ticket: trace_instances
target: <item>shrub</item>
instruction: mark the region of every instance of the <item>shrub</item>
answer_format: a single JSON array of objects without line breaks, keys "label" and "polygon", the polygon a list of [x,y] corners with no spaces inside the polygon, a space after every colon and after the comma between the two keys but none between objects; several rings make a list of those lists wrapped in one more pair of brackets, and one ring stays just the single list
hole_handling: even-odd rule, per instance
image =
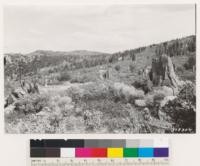
[{"label": "shrub", "polygon": [[109,133],[118,133],[119,131],[125,133],[129,131],[132,127],[132,125],[129,118],[110,118],[112,119],[108,119],[110,120],[106,122],[106,126],[108,126],[108,129]]},{"label": "shrub", "polygon": [[138,75],[141,75],[142,73],[142,71],[140,70],[138,70]]},{"label": "shrub", "polygon": [[53,110],[57,110],[58,113],[59,111],[59,115],[60,113],[62,117],[70,116],[73,112],[73,110],[72,99],[69,97],[63,94],[59,95],[61,96],[58,95],[52,98],[51,97],[51,102],[50,109]]},{"label": "shrub", "polygon": [[116,71],[119,72],[121,68],[120,65],[116,65],[115,68]]},{"label": "shrub", "polygon": [[186,70],[190,69],[194,68],[192,67],[196,65],[196,60],[195,56],[192,56],[188,58],[188,60],[184,65],[184,66]]},{"label": "shrub", "polygon": [[[92,100],[87,101],[83,104],[84,106],[84,111],[85,109],[88,113],[87,117],[91,117],[91,119],[90,123],[88,123],[88,129],[90,128],[90,132],[92,130],[92,126],[93,126],[101,127],[96,131],[101,132],[103,128],[103,130],[110,133],[121,132],[136,132],[136,125],[138,125],[137,120],[138,118],[131,104],[125,104],[121,101],[117,102],[103,98],[102,99],[96,100]],[[96,116],[99,118],[94,118]],[[90,126],[91,123],[91,129],[89,126]],[[97,121],[95,122],[92,121]],[[86,121],[85,124],[86,126]]]},{"label": "shrub", "polygon": [[14,110],[18,112],[22,112],[26,114],[31,113],[35,113],[39,112],[45,107],[48,105],[48,97],[45,95],[28,95],[24,98],[19,100],[15,103],[15,107]]},{"label": "shrub", "polygon": [[124,101],[134,103],[135,98],[136,99],[143,98],[144,96],[144,92],[142,90],[138,90],[131,86],[129,86],[123,83],[114,83],[114,84],[111,88],[111,90],[114,96],[115,97],[119,99],[126,100]]},{"label": "shrub", "polygon": [[6,118],[5,124],[6,122],[6,132],[11,133],[45,133],[55,133],[55,127],[53,126],[51,126],[49,119],[48,121],[48,116],[42,117],[40,117],[35,114],[28,114],[23,117],[19,118],[21,117],[16,118],[10,122],[9,123]]},{"label": "shrub", "polygon": [[193,105],[195,106],[196,104],[196,91],[195,86],[192,82],[188,81],[187,82],[186,81],[184,85],[182,85],[182,87],[180,89],[178,96],[182,99],[187,101],[188,102],[189,102]]},{"label": "shrub", "polygon": [[81,89],[79,85],[79,87],[75,86],[73,87],[72,87],[66,90],[66,94],[70,97],[72,98],[72,100],[76,102],[82,98],[84,94],[84,90],[82,88]]},{"label": "shrub", "polygon": [[61,122],[60,120],[59,126],[60,127],[56,128],[56,132],[54,133],[72,133],[77,132],[77,128],[80,134],[80,131],[84,131],[84,121],[82,117],[78,117],[70,116],[69,117],[65,117]]},{"label": "shrub", "polygon": [[135,65],[134,64],[130,64],[129,67],[130,72],[133,73],[135,70]]},{"label": "shrub", "polygon": [[194,82],[195,82],[196,78],[196,73],[188,70],[186,71],[182,74],[181,75],[181,79],[185,81],[189,81],[187,80]]},{"label": "shrub", "polygon": [[102,112],[95,110],[87,110],[85,111],[83,117],[84,115],[84,121],[86,126],[86,130],[88,131],[92,131],[97,130],[97,132],[100,127],[101,127],[102,113]]},{"label": "shrub", "polygon": [[159,102],[164,99],[165,95],[166,94],[160,93],[156,93],[153,98],[154,103],[157,102]]},{"label": "shrub", "polygon": [[49,74],[51,74],[55,72],[54,69],[55,68],[50,68],[48,71]]},{"label": "shrub", "polygon": [[177,67],[176,71],[177,69],[177,72],[183,73],[184,71],[184,67],[182,66],[178,66],[180,67]]},{"label": "shrub", "polygon": [[116,101],[118,100],[122,100],[126,102],[134,102],[135,99],[139,99],[144,97],[144,93],[142,90],[138,90],[133,87],[122,83],[109,84],[103,83],[105,84],[101,84],[94,82],[95,83],[90,83],[80,86],[76,87],[72,87],[67,90],[66,93],[71,97],[73,101],[77,102],[81,100],[84,101],[94,100],[107,99]]},{"label": "shrub", "polygon": [[[173,100],[168,102],[163,109],[165,113],[169,116],[171,120],[174,124],[173,126],[176,130],[181,129],[180,133],[181,132],[195,132],[196,120],[196,114],[195,109],[193,105],[190,104],[192,103],[187,102],[182,99],[178,97],[179,98],[177,98]],[[184,130],[186,131],[181,131]]]},{"label": "shrub", "polygon": [[81,75],[74,77],[69,81],[72,83],[84,83],[94,81],[94,79],[93,79],[87,75],[85,75],[79,76]]},{"label": "shrub", "polygon": [[151,91],[152,89],[153,84],[152,84],[150,80],[147,80],[143,79],[141,80],[137,80],[131,85],[138,89],[142,89],[145,93],[145,94]]},{"label": "shrub", "polygon": [[4,94],[5,96],[9,95],[13,90],[14,92],[15,87],[14,83],[10,81],[5,80],[4,85]]},{"label": "shrub", "polygon": [[83,97],[82,99],[87,101],[88,100],[98,100],[103,98],[107,98],[111,96],[110,95],[109,86],[105,84],[94,83],[90,83],[90,84],[82,86],[83,89],[84,87],[84,92]]},{"label": "shrub", "polygon": [[195,132],[196,128],[196,107],[195,109],[196,103],[196,98],[194,90],[194,85],[190,83],[186,83],[182,88],[179,93],[176,99],[170,101],[164,106],[162,111],[167,114],[166,115],[167,117],[168,115],[170,119],[173,124],[175,124],[172,126],[176,129],[175,132],[183,132],[188,133]]},{"label": "shrub", "polygon": [[59,77],[58,78],[59,81],[68,81],[72,78],[71,77],[69,73],[65,71],[66,72],[61,72]]}]

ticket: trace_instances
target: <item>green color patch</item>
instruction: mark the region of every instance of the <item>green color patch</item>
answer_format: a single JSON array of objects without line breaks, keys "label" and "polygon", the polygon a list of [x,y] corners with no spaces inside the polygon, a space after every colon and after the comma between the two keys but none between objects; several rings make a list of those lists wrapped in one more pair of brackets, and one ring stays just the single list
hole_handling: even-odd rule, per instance
[{"label": "green color patch", "polygon": [[123,156],[126,157],[138,157],[138,148],[124,148],[123,151]]}]

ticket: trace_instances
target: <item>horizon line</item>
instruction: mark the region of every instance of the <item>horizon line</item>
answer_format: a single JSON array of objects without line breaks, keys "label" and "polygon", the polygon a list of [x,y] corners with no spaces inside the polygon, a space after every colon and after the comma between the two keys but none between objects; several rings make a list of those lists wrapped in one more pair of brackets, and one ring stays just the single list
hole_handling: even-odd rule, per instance
[{"label": "horizon line", "polygon": [[174,38],[169,40],[161,41],[157,43],[154,43],[145,45],[132,48],[129,48],[113,52],[107,52],[95,50],[86,49],[82,49],[68,50],[58,50],[42,49],[37,49],[33,51],[30,51],[26,53],[16,52],[6,52],[2,53],[5,55],[6,54],[20,54],[25,55],[30,54],[37,51],[45,51],[60,52],[69,52],[82,51],[95,52],[105,54],[114,54],[119,52],[123,52],[127,50],[132,50],[137,49],[143,47],[148,47],[155,44],[156,45],[161,44],[165,42],[169,42],[174,40],[181,39],[193,36],[196,36],[196,32],[195,34],[188,35],[181,37]]}]

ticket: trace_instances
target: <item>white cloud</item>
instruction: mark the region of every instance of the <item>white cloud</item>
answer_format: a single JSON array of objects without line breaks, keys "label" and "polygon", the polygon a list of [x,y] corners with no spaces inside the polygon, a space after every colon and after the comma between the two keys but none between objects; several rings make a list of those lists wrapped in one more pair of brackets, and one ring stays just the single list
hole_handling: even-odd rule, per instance
[{"label": "white cloud", "polygon": [[25,53],[40,49],[45,49],[66,51],[70,50],[83,49],[93,50],[107,52],[114,52],[137,47],[162,41],[194,34],[195,32],[195,16],[194,5],[123,5],[105,6],[101,5],[101,6],[25,6],[6,6],[4,10],[4,22],[5,28],[4,38],[5,52],[20,52]]}]

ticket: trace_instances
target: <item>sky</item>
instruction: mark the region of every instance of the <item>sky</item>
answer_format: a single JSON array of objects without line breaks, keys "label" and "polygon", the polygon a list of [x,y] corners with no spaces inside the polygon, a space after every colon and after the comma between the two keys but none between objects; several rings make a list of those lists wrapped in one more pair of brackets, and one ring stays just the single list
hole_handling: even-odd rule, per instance
[{"label": "sky", "polygon": [[192,4],[187,4],[183,5],[95,5],[56,6],[18,6],[12,5],[4,7],[4,53],[29,53],[38,50],[69,51],[76,50],[87,50],[111,53],[148,45],[195,34],[195,6]]}]

